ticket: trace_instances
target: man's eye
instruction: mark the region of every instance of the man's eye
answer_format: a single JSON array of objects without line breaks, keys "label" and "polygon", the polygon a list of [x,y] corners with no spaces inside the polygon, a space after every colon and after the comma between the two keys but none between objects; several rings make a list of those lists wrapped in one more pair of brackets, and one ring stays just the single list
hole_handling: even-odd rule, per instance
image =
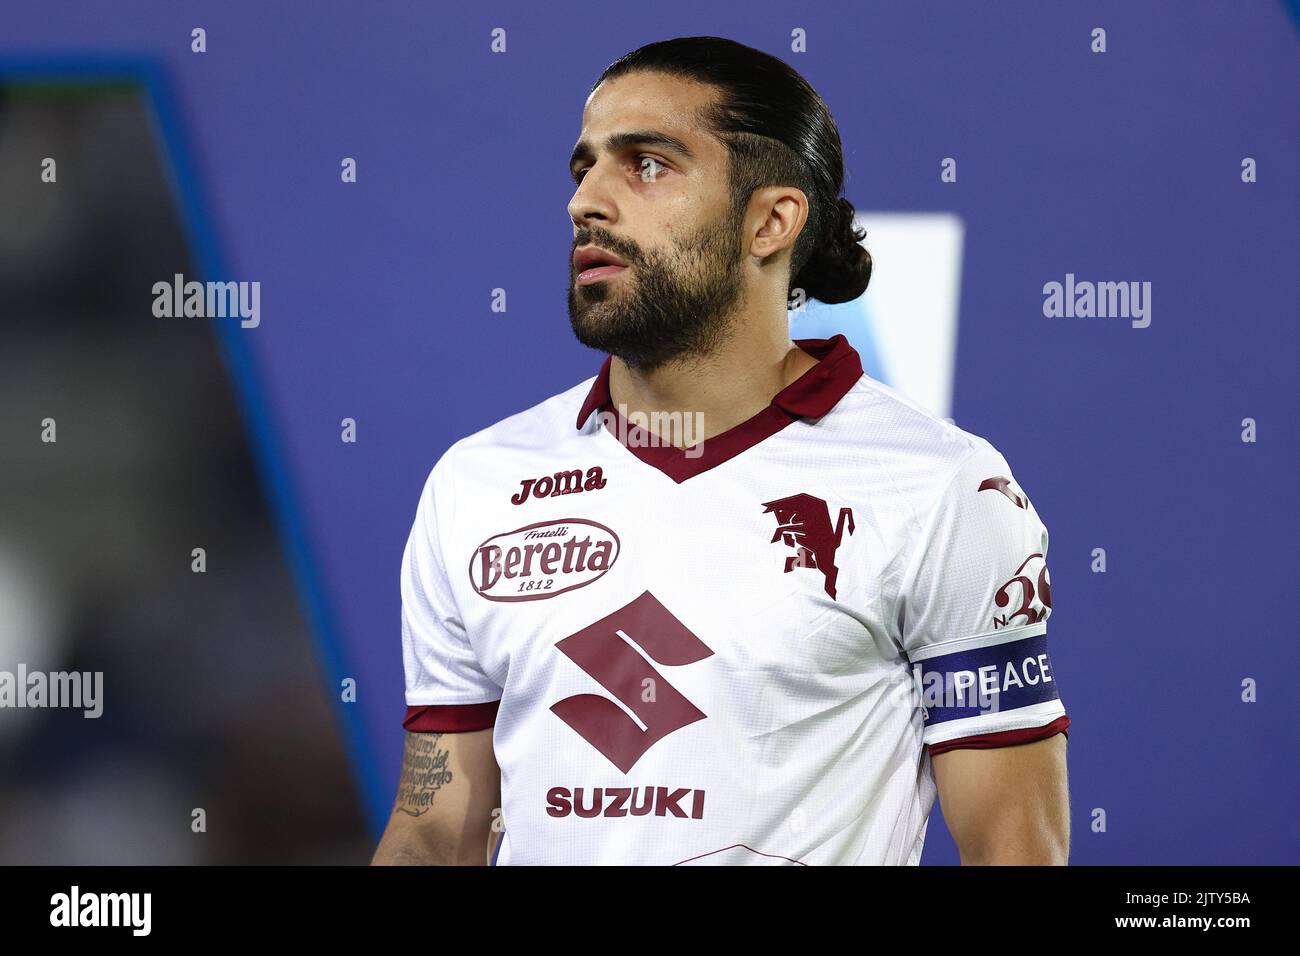
[{"label": "man's eye", "polygon": [[[649,182],[655,181],[662,170],[667,166],[652,156],[639,156],[639,174],[642,181]],[[573,179],[576,185],[580,185],[588,170],[580,169],[573,174]]]}]

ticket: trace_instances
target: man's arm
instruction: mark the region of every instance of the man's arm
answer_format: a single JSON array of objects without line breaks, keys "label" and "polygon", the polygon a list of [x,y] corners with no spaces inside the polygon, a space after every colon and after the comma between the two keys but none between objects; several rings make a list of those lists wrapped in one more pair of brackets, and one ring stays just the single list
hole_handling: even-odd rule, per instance
[{"label": "man's arm", "polygon": [[500,776],[493,749],[491,728],[477,731],[450,733],[408,732],[397,796],[390,819],[373,858],[371,865],[486,865],[494,811],[500,806]]},{"label": "man's arm", "polygon": [[1069,839],[1069,808],[1065,734],[1059,733],[1039,741],[993,749],[955,749],[933,756],[933,769],[944,819],[959,848],[962,865],[1065,865],[1068,861]]}]

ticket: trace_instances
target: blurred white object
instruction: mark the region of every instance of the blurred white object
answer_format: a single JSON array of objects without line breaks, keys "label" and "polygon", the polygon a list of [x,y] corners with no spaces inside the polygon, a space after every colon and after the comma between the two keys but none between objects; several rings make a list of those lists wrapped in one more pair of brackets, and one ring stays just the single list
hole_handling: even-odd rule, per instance
[{"label": "blurred white object", "polygon": [[[0,540],[0,671],[15,672],[19,663],[27,664],[29,670],[52,670],[58,668],[65,649],[62,617],[47,581],[33,568],[31,560],[24,560],[8,540]],[[37,712],[27,708],[0,707],[0,736],[8,737],[20,731]]]},{"label": "blurred white object", "polygon": [[811,300],[802,311],[790,313],[792,338],[824,338],[841,331],[860,354],[866,374],[889,385],[941,418],[950,418],[954,380],[964,228],[961,218],[953,214],[859,213],[854,223],[868,232],[863,242],[873,258],[873,273],[866,293],[853,301],[830,305]]}]

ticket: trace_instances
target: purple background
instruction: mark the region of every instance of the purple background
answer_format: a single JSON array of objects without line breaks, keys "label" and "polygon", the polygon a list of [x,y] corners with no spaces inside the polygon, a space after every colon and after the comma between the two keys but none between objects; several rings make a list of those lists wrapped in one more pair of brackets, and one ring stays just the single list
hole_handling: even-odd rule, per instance
[{"label": "purple background", "polygon": [[[564,304],[571,233],[565,165],[588,88],[605,64],[647,41],[697,33],[728,36],[787,59],[824,95],[841,128],[850,175],[845,193],[861,211],[954,211],[966,224],[953,416],[1005,452],[1051,532],[1053,662],[1073,724],[1070,741],[1075,863],[1297,863],[1295,662],[1297,333],[1300,114],[1297,28],[1285,3],[906,4],[664,3],[634,11],[573,3],[522,5],[77,3],[6,3],[0,57],[133,56],[159,60],[173,85],[213,232],[232,278],[262,282],[262,326],[241,332],[287,479],[303,518],[314,581],[338,639],[336,669],[359,680],[359,703],[341,707],[374,826],[385,817],[400,760],[402,699],[397,566],[420,488],[431,465],[450,442],[593,375],[601,358],[572,341]],[[1069,271],[1081,279],[1152,281],[1153,324],[1141,331],[1124,320],[1045,319],[1041,287]],[[925,861],[956,860],[936,813]],[[959,183],[939,182],[939,160],[958,158]],[[806,29],[810,53],[788,53],[790,29]],[[339,182],[342,157],[358,159],[359,183]],[[1089,52],[1092,27],[1107,28],[1109,53]],[[339,420],[357,419],[359,443],[340,443]],[[1258,159],[1260,182],[1240,182],[1242,157]],[[1092,548],[1107,549],[1109,573],[1089,573]],[[189,52],[192,27],[207,28],[208,53]],[[508,30],[508,54],[489,52],[492,28]],[[1244,677],[1259,681],[1259,703],[1239,701]],[[1258,420],[1259,443],[1240,442],[1240,421]],[[493,288],[508,290],[509,312],[489,311]],[[1090,830],[1093,808],[1107,811],[1107,833]]]}]

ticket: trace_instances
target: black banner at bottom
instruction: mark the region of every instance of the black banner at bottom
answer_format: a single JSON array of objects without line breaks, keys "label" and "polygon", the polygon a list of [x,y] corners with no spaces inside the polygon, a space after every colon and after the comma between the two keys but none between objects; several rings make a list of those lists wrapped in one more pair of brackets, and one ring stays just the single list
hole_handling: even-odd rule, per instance
[{"label": "black banner at bottom", "polygon": [[827,946],[846,931],[868,946],[885,932],[923,947],[984,946],[1048,939],[1065,942],[1096,937],[1186,940],[1197,937],[1227,945],[1256,929],[1286,930],[1282,912],[1294,868],[1143,867],[1003,868],[788,868],[784,877],[705,870],[610,868],[596,870],[532,868],[68,868],[7,868],[0,915],[7,939],[50,934],[79,944],[147,939],[214,944],[256,941],[446,945],[449,934],[483,934],[487,946],[497,932],[528,929],[548,946],[566,941],[649,943],[674,930],[688,930],[691,942],[758,935],[770,944],[785,932],[798,932],[804,947]]}]

